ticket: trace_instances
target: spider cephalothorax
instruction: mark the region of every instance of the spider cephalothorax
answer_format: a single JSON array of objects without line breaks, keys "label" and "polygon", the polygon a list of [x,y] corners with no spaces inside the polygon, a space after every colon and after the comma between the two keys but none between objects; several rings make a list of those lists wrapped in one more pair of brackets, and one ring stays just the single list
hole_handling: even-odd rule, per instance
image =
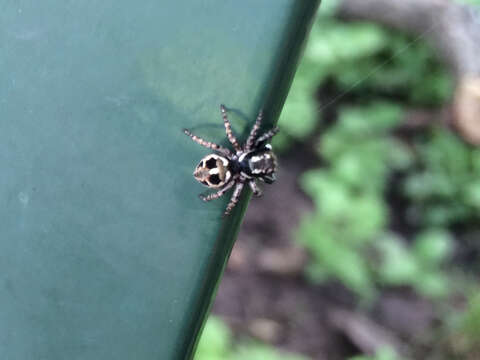
[{"label": "spider cephalothorax", "polygon": [[255,195],[260,197],[261,191],[256,183],[257,179],[270,184],[274,182],[277,162],[271,146],[268,142],[278,132],[278,128],[274,128],[257,137],[263,116],[262,110],[258,115],[255,123],[245,144],[241,147],[232,132],[225,108],[222,104],[220,107],[223,118],[227,136],[233,147],[233,151],[211,142],[206,141],[192,134],[189,130],[185,129],[184,133],[192,138],[192,140],[203,146],[215,151],[219,154],[209,154],[200,161],[193,174],[196,180],[208,187],[219,190],[206,196],[200,194],[201,200],[208,201],[219,198],[227,192],[230,188],[235,187],[232,197],[225,211],[225,215],[228,215],[237,203],[245,183],[249,185]]}]

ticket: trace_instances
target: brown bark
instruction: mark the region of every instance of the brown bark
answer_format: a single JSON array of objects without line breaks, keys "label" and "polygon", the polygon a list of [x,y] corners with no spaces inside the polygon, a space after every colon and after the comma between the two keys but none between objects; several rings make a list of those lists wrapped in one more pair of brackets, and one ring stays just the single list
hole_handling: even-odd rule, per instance
[{"label": "brown bark", "polygon": [[469,141],[480,145],[480,12],[472,7],[459,4],[449,0],[342,0],[339,9],[338,15],[342,18],[350,20],[365,20],[372,21],[426,38],[437,50],[456,78],[457,89],[453,103],[453,109],[456,125],[460,133]]}]

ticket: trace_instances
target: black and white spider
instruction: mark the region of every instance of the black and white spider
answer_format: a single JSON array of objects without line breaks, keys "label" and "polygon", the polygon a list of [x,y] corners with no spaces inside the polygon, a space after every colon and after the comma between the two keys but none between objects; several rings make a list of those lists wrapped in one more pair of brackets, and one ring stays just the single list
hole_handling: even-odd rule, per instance
[{"label": "black and white spider", "polygon": [[210,188],[219,190],[206,196],[199,195],[202,200],[207,202],[221,197],[231,188],[235,186],[233,194],[224,214],[228,215],[236,205],[245,184],[248,183],[254,195],[261,196],[261,191],[256,181],[258,179],[270,184],[274,182],[277,162],[271,146],[268,142],[279,131],[276,127],[257,137],[263,117],[264,112],[260,111],[247,139],[244,145],[240,146],[232,131],[225,106],[221,105],[220,107],[228,139],[233,146],[234,152],[226,148],[193,135],[189,130],[184,129],[184,133],[197,143],[218,153],[205,156],[198,164],[193,174],[197,181]]}]

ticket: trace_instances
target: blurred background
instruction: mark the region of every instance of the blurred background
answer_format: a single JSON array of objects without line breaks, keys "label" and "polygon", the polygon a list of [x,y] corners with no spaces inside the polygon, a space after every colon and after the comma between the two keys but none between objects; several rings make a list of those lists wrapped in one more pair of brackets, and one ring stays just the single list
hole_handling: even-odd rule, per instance
[{"label": "blurred background", "polygon": [[265,189],[264,197],[251,202],[198,348],[196,360],[239,359],[253,360],[350,359],[360,360],[447,359],[480,359],[480,74],[480,0],[323,0],[279,123],[281,131],[273,144],[279,155],[281,167],[276,185]]}]

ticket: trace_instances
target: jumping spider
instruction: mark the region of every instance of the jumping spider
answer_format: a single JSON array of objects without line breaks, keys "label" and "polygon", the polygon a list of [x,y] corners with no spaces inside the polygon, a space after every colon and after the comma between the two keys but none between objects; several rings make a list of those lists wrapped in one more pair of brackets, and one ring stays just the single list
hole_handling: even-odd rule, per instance
[{"label": "jumping spider", "polygon": [[218,191],[205,196],[201,194],[199,197],[205,202],[213,200],[222,196],[231,188],[235,186],[233,194],[224,214],[228,215],[236,205],[245,184],[248,183],[254,195],[261,196],[261,191],[257,184],[257,179],[270,184],[274,182],[277,162],[271,146],[268,142],[279,131],[276,127],[257,137],[263,117],[263,111],[260,111],[247,139],[244,145],[240,146],[232,131],[225,106],[221,104],[220,108],[224,122],[227,137],[233,147],[233,152],[226,148],[193,135],[189,130],[184,129],[184,133],[197,143],[218,153],[205,156],[196,167],[193,175],[197,181],[212,189],[219,189]]}]

